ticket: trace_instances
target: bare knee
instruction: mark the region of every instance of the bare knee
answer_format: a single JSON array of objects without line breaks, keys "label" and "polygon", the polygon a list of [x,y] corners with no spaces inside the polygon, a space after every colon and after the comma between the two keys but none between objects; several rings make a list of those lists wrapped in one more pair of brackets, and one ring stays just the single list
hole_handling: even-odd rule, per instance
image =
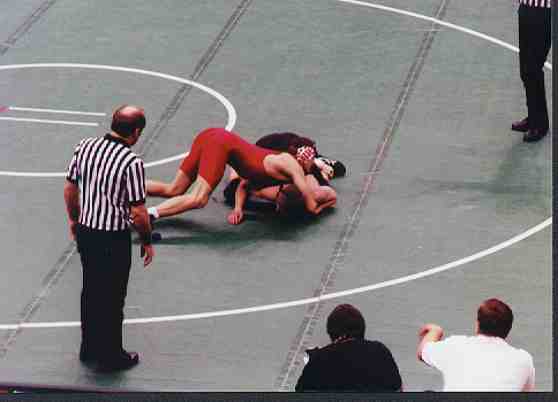
[{"label": "bare knee", "polygon": [[181,195],[185,193],[185,190],[175,182],[171,183],[170,182],[166,189],[166,196],[169,197],[173,197]]},{"label": "bare knee", "polygon": [[182,195],[186,193],[192,183],[193,179],[186,174],[181,170],[179,169],[173,181],[166,186],[165,191],[167,197],[173,197]]},{"label": "bare knee", "polygon": [[195,209],[199,209],[204,208],[207,204],[209,200],[209,195],[203,194],[195,194],[194,197],[192,204],[192,208]]}]

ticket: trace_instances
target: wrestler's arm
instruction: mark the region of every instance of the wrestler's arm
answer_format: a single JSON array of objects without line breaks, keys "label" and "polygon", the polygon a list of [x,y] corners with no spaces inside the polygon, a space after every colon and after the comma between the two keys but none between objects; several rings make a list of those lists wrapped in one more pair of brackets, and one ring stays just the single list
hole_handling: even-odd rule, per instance
[{"label": "wrestler's arm", "polygon": [[283,158],[284,162],[279,167],[282,173],[290,178],[295,187],[300,191],[307,210],[311,213],[316,215],[320,213],[324,206],[318,205],[313,192],[307,182],[305,176],[304,170],[293,157],[286,157],[287,153]]},{"label": "wrestler's arm", "polygon": [[242,222],[243,218],[243,208],[245,203],[248,196],[248,191],[247,187],[248,183],[246,179],[241,179],[235,193],[235,199],[233,211],[229,214],[228,219],[228,223],[236,225]]}]

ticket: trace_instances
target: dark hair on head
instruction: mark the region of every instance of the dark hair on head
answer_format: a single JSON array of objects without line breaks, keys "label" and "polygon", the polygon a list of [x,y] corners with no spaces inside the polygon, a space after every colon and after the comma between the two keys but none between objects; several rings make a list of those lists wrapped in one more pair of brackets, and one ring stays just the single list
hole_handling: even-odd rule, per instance
[{"label": "dark hair on head", "polygon": [[479,325],[479,332],[484,335],[495,336],[502,338],[506,338],[511,329],[513,321],[513,314],[511,309],[507,304],[497,299],[493,298],[484,301],[478,309],[477,318]]},{"label": "dark hair on head", "polygon": [[118,107],[113,114],[111,126],[111,130],[120,135],[126,138],[132,135],[136,129],[144,130],[146,123],[145,115],[141,108],[132,107],[128,105],[123,105]]},{"label": "dark hair on head", "polygon": [[362,339],[364,338],[365,330],[365,322],[364,318],[359,310],[350,304],[340,304],[329,314],[327,321],[327,332],[332,341],[342,336],[347,336]]},{"label": "dark hair on head", "polygon": [[310,168],[310,172],[318,182],[320,186],[329,186],[329,182],[322,176],[321,171],[314,162]]},{"label": "dark hair on head", "polygon": [[241,178],[236,178],[232,180],[231,180],[225,188],[223,192],[223,194],[225,198],[225,203],[230,206],[234,206],[235,202],[235,194],[238,187],[240,183]]}]

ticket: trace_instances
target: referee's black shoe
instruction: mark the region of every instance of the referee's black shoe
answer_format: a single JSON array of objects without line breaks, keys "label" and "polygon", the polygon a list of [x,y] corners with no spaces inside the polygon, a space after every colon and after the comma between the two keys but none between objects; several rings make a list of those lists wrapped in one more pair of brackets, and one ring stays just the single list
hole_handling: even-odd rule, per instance
[{"label": "referee's black shoe", "polygon": [[525,135],[524,133],[523,141],[526,142],[536,142],[540,140],[548,134],[548,129],[529,129],[529,130]]},{"label": "referee's black shoe", "polygon": [[119,356],[110,360],[106,361],[99,361],[98,367],[98,371],[106,372],[115,371],[126,370],[131,368],[139,363],[139,354],[136,352],[129,352],[123,351]]},{"label": "referee's black shoe", "polygon": [[525,118],[519,121],[512,123],[512,125],[511,129],[514,131],[526,133],[524,132],[528,132],[529,128],[528,117]]},{"label": "referee's black shoe", "polygon": [[95,356],[85,348],[81,347],[80,350],[79,355],[79,359],[82,363],[87,364],[95,363],[97,359],[97,357]]}]

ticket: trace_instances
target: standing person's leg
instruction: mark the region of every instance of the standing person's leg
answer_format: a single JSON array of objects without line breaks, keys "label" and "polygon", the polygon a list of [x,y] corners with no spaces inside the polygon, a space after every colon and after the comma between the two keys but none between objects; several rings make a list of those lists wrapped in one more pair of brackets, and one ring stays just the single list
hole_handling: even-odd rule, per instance
[{"label": "standing person's leg", "polygon": [[79,226],[77,235],[78,247],[83,268],[83,287],[81,296],[82,342],[80,352],[81,361],[97,361],[102,364],[106,365],[120,353],[120,348],[115,343],[111,324],[114,320],[114,311],[113,307],[115,298],[115,271],[116,267],[113,263],[115,252],[113,248],[120,246],[114,241],[112,233],[94,230]]},{"label": "standing person's leg", "polygon": [[522,79],[524,83],[528,113],[528,127],[529,131],[524,137],[524,141],[530,142],[539,140],[546,135],[549,125],[544,78],[544,64],[550,48],[550,10],[537,7],[520,7],[520,58]]},{"label": "standing person's leg", "polygon": [[129,230],[107,234],[110,238],[110,246],[106,245],[105,264],[100,271],[102,271],[103,286],[100,290],[101,296],[99,303],[103,311],[102,333],[100,334],[103,344],[103,349],[99,360],[102,369],[127,369],[138,362],[137,353],[129,354],[124,350],[122,343],[122,326],[124,315],[123,311],[131,265],[131,238]]},{"label": "standing person's leg", "polygon": [[530,68],[532,69],[533,93],[533,103],[534,119],[532,122],[532,128],[540,128],[546,131],[549,127],[549,122],[546,98],[546,94],[544,74],[544,67],[551,45],[551,14],[549,9],[538,9],[533,27],[532,44]]},{"label": "standing person's leg", "polygon": [[529,129],[529,106],[531,98],[531,87],[528,67],[529,59],[529,48],[531,40],[530,36],[531,32],[529,20],[530,19],[528,6],[520,4],[518,11],[518,23],[519,45],[519,59],[520,75],[525,91],[525,103],[527,107],[528,114],[525,118],[512,124],[512,130],[520,132],[527,132]]},{"label": "standing person's leg", "polygon": [[114,343],[114,350],[118,349],[120,352],[124,352],[122,337],[122,328],[124,317],[124,308],[131,266],[131,233],[127,231],[119,234],[115,240],[113,261],[114,299],[112,309],[114,309],[114,315],[111,314],[112,321],[110,326],[111,338]]},{"label": "standing person's leg", "polygon": [[76,236],[77,245],[82,267],[82,289],[80,299],[81,325],[81,335],[80,360],[86,362],[92,361],[98,359],[101,346],[98,341],[97,329],[97,325],[99,318],[98,312],[95,308],[95,301],[94,296],[99,284],[97,277],[97,269],[99,262],[97,259],[98,254],[95,248],[96,244],[95,240],[88,230],[80,225],[78,225]]}]

